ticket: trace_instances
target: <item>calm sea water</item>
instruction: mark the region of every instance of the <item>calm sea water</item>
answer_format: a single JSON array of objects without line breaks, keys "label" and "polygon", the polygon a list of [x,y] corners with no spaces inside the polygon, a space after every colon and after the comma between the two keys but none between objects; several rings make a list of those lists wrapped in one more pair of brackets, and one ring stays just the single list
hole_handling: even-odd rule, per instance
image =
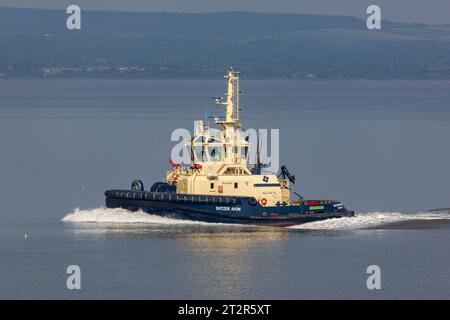
[{"label": "calm sea water", "polygon": [[[239,299],[264,298],[450,298],[450,210],[429,213],[429,209],[450,207],[450,82],[359,82],[247,81],[241,83],[243,91],[243,120],[246,127],[280,129],[280,158],[297,177],[296,190],[308,198],[338,199],[359,213],[355,219],[345,218],[289,228],[270,228],[194,223],[102,208],[105,188],[127,188],[133,179],[142,178],[147,187],[163,177],[172,146],[170,135],[174,128],[192,128],[193,120],[221,114],[222,108],[212,104],[210,97],[223,94],[224,81],[94,81],[87,80],[0,81],[0,298],[211,298]],[[67,265],[77,265],[81,267],[82,290],[72,291],[66,289]],[[375,264],[381,267],[382,290],[368,290],[366,268]]]}]

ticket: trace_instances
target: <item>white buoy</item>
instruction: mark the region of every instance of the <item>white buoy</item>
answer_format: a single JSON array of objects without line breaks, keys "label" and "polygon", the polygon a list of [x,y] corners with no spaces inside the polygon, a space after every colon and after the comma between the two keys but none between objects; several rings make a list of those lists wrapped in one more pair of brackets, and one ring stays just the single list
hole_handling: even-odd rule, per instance
[{"label": "white buoy", "polygon": [[24,235],[24,239],[27,240],[31,237],[26,233]]}]

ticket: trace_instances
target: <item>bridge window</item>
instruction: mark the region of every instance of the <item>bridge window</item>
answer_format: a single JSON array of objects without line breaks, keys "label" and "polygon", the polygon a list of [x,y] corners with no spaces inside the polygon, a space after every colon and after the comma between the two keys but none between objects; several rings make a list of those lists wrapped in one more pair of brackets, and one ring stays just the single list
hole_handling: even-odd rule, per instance
[{"label": "bridge window", "polygon": [[227,168],[224,172],[225,175],[248,175],[248,173],[244,168],[238,167],[227,167]]},{"label": "bridge window", "polygon": [[203,162],[207,161],[207,157],[206,155],[207,149],[202,146],[194,146],[195,160],[199,162]]},{"label": "bridge window", "polygon": [[208,148],[209,152],[209,156],[210,160],[208,161],[217,162],[222,160],[222,148],[220,147],[213,147],[209,146]]},{"label": "bridge window", "polygon": [[249,152],[248,153],[249,149],[248,147],[241,147],[240,154],[241,159],[245,159],[248,160]]}]

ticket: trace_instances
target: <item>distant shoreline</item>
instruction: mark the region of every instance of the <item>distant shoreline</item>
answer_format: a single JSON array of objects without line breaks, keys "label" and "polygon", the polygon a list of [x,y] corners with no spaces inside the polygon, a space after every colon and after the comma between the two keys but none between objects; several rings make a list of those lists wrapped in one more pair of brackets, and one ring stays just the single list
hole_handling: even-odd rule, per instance
[{"label": "distant shoreline", "polygon": [[450,25],[429,25],[418,23],[398,23],[383,19],[382,30],[368,30],[365,19],[343,16],[283,13],[227,12],[193,14],[181,13],[141,13],[85,11],[80,30],[67,30],[65,11],[56,10],[0,8],[0,79],[54,78],[61,79],[79,78],[102,79],[212,79],[221,78],[226,67],[232,66],[240,71],[247,79],[318,80],[389,80],[450,80]]},{"label": "distant shoreline", "polygon": [[[23,82],[46,81],[50,82],[57,81],[72,81],[76,82],[85,81],[109,81],[113,82],[120,81],[169,81],[206,81],[221,82],[216,78],[162,78],[42,78],[24,77],[22,78],[0,78],[0,82],[18,82],[23,81]],[[312,80],[304,79],[276,78],[254,78],[242,77],[242,81],[265,81],[288,82],[320,83],[333,82],[347,82],[351,83],[360,82],[405,82],[405,83],[409,82],[413,83],[424,82],[430,83],[431,82],[441,83],[446,82],[450,83],[450,79],[391,79],[393,78],[385,79],[316,79]]]}]

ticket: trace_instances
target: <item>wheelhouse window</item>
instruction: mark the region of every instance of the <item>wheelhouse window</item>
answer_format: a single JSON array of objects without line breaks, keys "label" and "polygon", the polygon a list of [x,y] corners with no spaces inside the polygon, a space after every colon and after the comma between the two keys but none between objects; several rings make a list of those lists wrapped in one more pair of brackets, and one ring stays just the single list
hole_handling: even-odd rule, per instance
[{"label": "wheelhouse window", "polygon": [[207,157],[206,153],[207,151],[205,147],[201,146],[195,146],[193,151],[194,151],[195,156],[195,160],[199,162],[203,162],[207,161]]},{"label": "wheelhouse window", "polygon": [[228,167],[224,172],[225,175],[248,175],[248,173],[244,168],[238,167]]},{"label": "wheelhouse window", "polygon": [[247,147],[242,147],[240,150],[240,155],[241,159],[245,159],[248,160],[249,158],[249,148]]},{"label": "wheelhouse window", "polygon": [[216,147],[209,146],[208,148],[209,154],[209,161],[216,162],[222,161],[222,149],[223,148],[214,146]]}]

